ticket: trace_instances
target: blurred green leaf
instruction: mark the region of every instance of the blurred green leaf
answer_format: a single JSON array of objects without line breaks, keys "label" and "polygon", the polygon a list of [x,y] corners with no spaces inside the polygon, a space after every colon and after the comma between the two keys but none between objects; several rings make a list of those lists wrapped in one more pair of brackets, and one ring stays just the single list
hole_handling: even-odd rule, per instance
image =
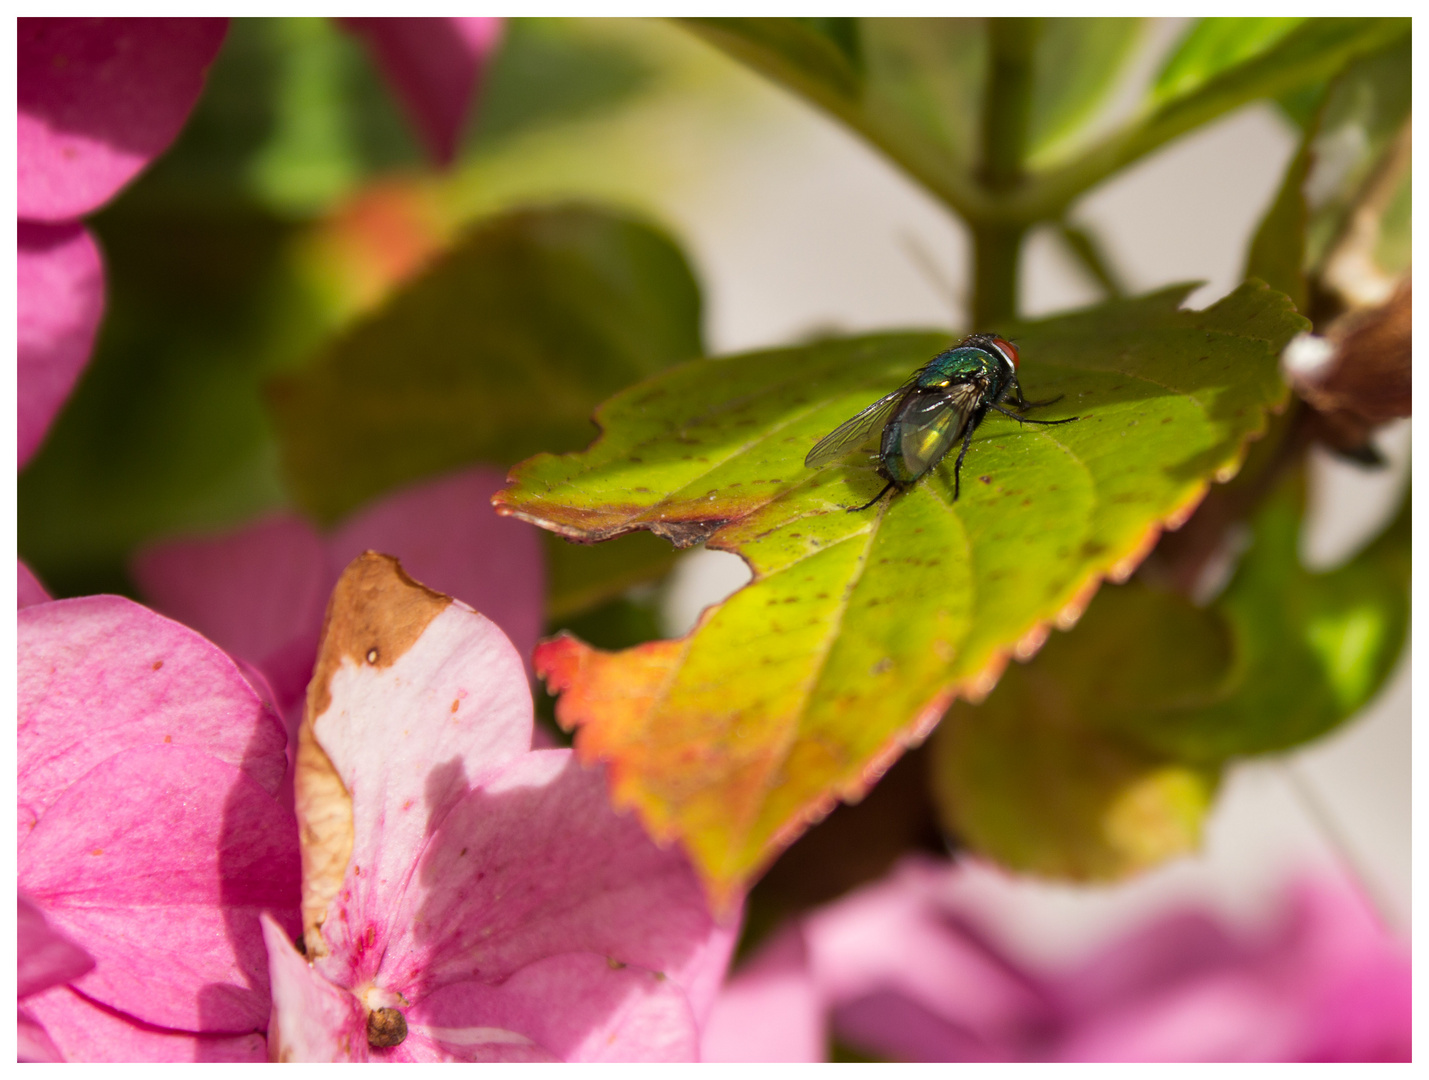
[{"label": "blurred green leaf", "polygon": [[[1300,311],[1308,311],[1309,291],[1307,272],[1316,268],[1344,227],[1351,208],[1361,196],[1367,176],[1384,161],[1392,140],[1410,113],[1410,41],[1406,38],[1349,65],[1323,89],[1273,204],[1258,228],[1248,254],[1246,275],[1260,278],[1290,296]],[[1379,248],[1385,270],[1396,273],[1408,265],[1409,187],[1407,169],[1396,198],[1382,217]]]},{"label": "blurred green leaf", "polygon": [[107,311],[94,356],[39,454],[18,479],[18,535],[21,554],[59,595],[126,589],[123,562],[132,546],[161,533],[210,529],[233,524],[283,501],[276,450],[258,391],[267,372],[263,342],[275,296],[288,282],[283,258],[296,229],[260,211],[145,210],[146,201],[121,199],[92,220],[106,259]]},{"label": "blurred green leaf", "polygon": [[1197,19],[1164,63],[1149,91],[1150,102],[1159,105],[1197,90],[1222,72],[1262,55],[1278,44],[1290,33],[1307,20],[1303,17],[1253,18],[1226,17]]},{"label": "blurred green leaf", "polygon": [[[631,587],[661,576],[673,567],[677,554],[666,542],[649,533],[636,533],[602,544],[579,544],[547,532],[544,536],[547,573],[547,615],[558,627],[563,620],[607,602],[614,602]],[[659,636],[656,631],[639,640]]]},{"label": "blurred green leaf", "polygon": [[1317,109],[1315,117],[1311,119],[1295,155],[1290,162],[1274,201],[1259,224],[1248,251],[1245,277],[1259,279],[1287,295],[1301,312],[1308,312],[1308,283],[1305,271],[1305,238],[1308,215],[1303,188],[1312,160],[1311,144],[1319,127]]},{"label": "blurred green leaf", "polygon": [[951,459],[920,483],[860,514],[845,513],[884,486],[868,454],[810,472],[802,462],[813,443],[949,345],[943,334],[883,334],[686,364],[618,395],[597,413],[604,435],[584,453],[538,456],[513,469],[513,486],[497,496],[499,508],[565,535],[595,540],[638,529],[740,553],[754,569],[754,581],[705,615],[692,635],[607,655],[566,637],[540,647],[536,663],[551,687],[565,690],[558,713],[566,726],[580,725],[582,753],[610,762],[617,801],[637,807],[655,836],[683,839],[716,896],[727,896],[834,798],[857,796],[904,742],[931,726],[952,696],[985,693],[1011,651],[1035,649],[1048,623],[1081,604],[1103,575],[1129,573],[1162,527],[1198,501],[1213,477],[1235,471],[1247,437],[1263,428],[1265,410],[1285,398],[1275,359],[1286,340],[1306,325],[1277,293],[1247,285],[1205,312],[1178,311],[1184,288],[1028,324],[1016,330],[1028,396],[1067,396],[1047,417],[1082,415],[1067,427],[1023,429],[996,415],[978,432],[954,503]]},{"label": "blurred green leaf", "polygon": [[203,97],[173,148],[158,161],[144,183],[143,197],[172,208],[197,201],[250,203],[284,216],[310,216],[331,205],[380,172],[423,165],[423,155],[390,91],[360,42],[327,18],[234,18],[223,47],[209,72]]},{"label": "blurred green leaf", "polygon": [[[1402,40],[1349,66],[1330,87],[1318,131],[1314,132],[1311,152],[1313,164],[1304,187],[1310,217],[1307,225],[1305,267],[1316,267],[1343,229],[1367,179],[1378,166],[1410,113],[1412,78],[1411,43],[1406,35]],[[1406,175],[1403,217],[1381,222],[1383,236],[1408,238],[1408,187]],[[1383,231],[1388,224],[1394,231]]]},{"label": "blurred green leaf", "polygon": [[1066,158],[1079,144],[1078,135],[1108,98],[1142,37],[1143,20],[1123,18],[1046,18],[1034,54],[1035,75],[1028,138],[1028,166],[1034,169],[1044,168]]},{"label": "blurred green leaf", "polygon": [[621,104],[650,87],[658,72],[650,58],[624,42],[593,37],[572,19],[509,18],[506,22],[501,44],[485,73],[467,142],[472,152],[482,152],[517,136],[601,112]]},{"label": "blurred green leaf", "polygon": [[1298,561],[1300,506],[1293,487],[1289,486],[1257,516],[1254,541],[1229,587],[1213,606],[1235,641],[1235,662],[1208,702],[1162,709],[1154,721],[1112,714],[1108,723],[1129,733],[1147,747],[1185,761],[1216,763],[1234,756],[1283,750],[1324,734],[1359,710],[1376,694],[1401,654],[1409,619],[1410,523],[1408,497],[1393,525],[1355,558],[1330,572],[1310,573]]},{"label": "blurred green leaf", "polygon": [[[826,109],[858,131],[954,207],[965,213],[976,198],[971,177],[979,163],[979,127],[988,60],[987,31],[983,19],[840,19],[836,28],[814,25],[825,20],[781,18],[706,18],[685,20],[686,25],[732,55]],[[1043,19],[1035,50],[1028,138],[1029,157],[1038,165],[1065,156],[1070,142],[1111,90],[1140,32],[1137,19]]]},{"label": "blurred green leaf", "polygon": [[391,298],[381,310],[351,326],[306,369],[273,382],[271,399],[288,475],[298,501],[321,520],[331,520],[393,485],[478,460],[505,465],[541,449],[571,449],[589,439],[591,412],[599,401],[632,382],[701,352],[699,289],[681,252],[667,236],[642,222],[593,209],[571,207],[516,212],[482,222]]},{"label": "blurred green leaf", "polygon": [[1173,80],[1186,88],[1172,97],[1148,94],[1139,117],[1065,165],[1037,177],[1013,198],[1009,211],[1027,219],[1058,214],[1082,192],[1173,139],[1256,99],[1279,98],[1331,78],[1348,64],[1408,37],[1408,19],[1348,19],[1314,18],[1302,22],[1245,59],[1213,71],[1208,63],[1202,72],[1205,80],[1190,74],[1203,69],[1190,65],[1184,81]]},{"label": "blurred green leaf", "polygon": [[1009,670],[986,703],[954,705],[934,738],[934,785],[947,827],[971,847],[1015,869],[1074,879],[1117,878],[1194,848],[1222,766],[1231,757],[1286,749],[1323,734],[1355,714],[1379,691],[1402,651],[1408,629],[1409,503],[1386,532],[1352,561],[1330,573],[1310,574],[1297,561],[1300,510],[1293,482],[1266,506],[1255,523],[1255,540],[1226,592],[1208,609],[1139,583],[1103,590],[1073,633],[1053,638],[1032,663]]}]

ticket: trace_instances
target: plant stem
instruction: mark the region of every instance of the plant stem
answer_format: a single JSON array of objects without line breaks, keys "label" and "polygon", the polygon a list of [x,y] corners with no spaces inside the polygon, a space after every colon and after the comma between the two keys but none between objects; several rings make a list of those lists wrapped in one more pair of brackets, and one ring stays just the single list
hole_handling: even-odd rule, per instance
[{"label": "plant stem", "polygon": [[[1042,24],[1039,19],[1005,18],[989,20],[989,62],[982,107],[982,156],[977,180],[993,196],[1008,193],[1023,184],[1033,78],[1033,55]],[[1027,226],[1021,222],[985,221],[973,223],[974,288],[972,311],[973,328],[982,331],[1017,319],[1020,251]]]},{"label": "plant stem", "polygon": [[982,156],[979,180],[991,191],[1001,193],[1017,187],[1022,181],[1032,94],[1033,54],[1041,28],[1041,20],[1033,18],[997,18],[988,21],[989,61],[981,117]]},{"label": "plant stem", "polygon": [[1023,225],[992,222],[973,225],[974,284],[970,328],[976,332],[1000,331],[1003,326],[1017,321],[1020,254],[1026,229]]}]

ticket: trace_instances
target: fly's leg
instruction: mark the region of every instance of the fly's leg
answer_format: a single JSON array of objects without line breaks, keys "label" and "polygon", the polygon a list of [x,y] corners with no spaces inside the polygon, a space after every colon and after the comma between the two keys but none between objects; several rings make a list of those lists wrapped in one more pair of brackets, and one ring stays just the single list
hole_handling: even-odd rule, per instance
[{"label": "fly's leg", "polygon": [[1028,401],[1024,398],[1020,384],[1014,379],[1012,386],[1015,392],[1014,403],[1019,411],[1047,406],[1061,400],[1066,395],[1058,395],[1052,398],[1039,401]]},{"label": "fly's leg", "polygon": [[895,483],[890,480],[879,492],[875,497],[866,503],[856,507],[848,507],[846,512],[856,512],[864,510],[878,502],[889,489],[894,487]]},{"label": "fly's leg", "polygon": [[1051,421],[1027,418],[1015,412],[1010,411],[995,404],[990,404],[989,407],[998,412],[1013,419],[1021,424],[1030,423],[1047,426],[1054,426],[1071,422],[1081,418],[1077,416]]},{"label": "fly's leg", "polygon": [[969,423],[963,439],[962,445],[954,467],[955,488],[953,502],[957,502],[960,492],[960,469],[970,444],[971,439],[976,423]]}]

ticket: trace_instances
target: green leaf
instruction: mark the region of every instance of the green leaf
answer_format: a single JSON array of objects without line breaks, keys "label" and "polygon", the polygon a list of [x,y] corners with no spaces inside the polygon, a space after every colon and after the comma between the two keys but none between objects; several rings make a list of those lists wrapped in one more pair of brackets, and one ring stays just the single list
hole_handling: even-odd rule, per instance
[{"label": "green leaf", "polygon": [[1310,574],[1298,562],[1299,505],[1292,482],[1258,515],[1254,543],[1224,595],[1208,609],[1139,583],[1102,591],[1073,634],[1055,637],[1030,665],[1010,669],[987,701],[976,707],[960,702],[952,708],[933,741],[933,782],[945,823],[966,844],[1014,869],[1073,879],[1115,879],[1194,848],[1223,764],[1232,757],[1284,749],[1322,735],[1355,714],[1378,692],[1403,649],[1408,627],[1409,503],[1391,528],[1356,558],[1330,573]]},{"label": "green leaf", "polygon": [[[1347,64],[1408,37],[1408,19],[1347,19],[1315,18],[1304,21],[1264,49],[1237,63],[1213,71],[1210,64],[1188,67],[1184,83],[1178,78],[1167,83],[1187,88],[1174,96],[1148,95],[1140,116],[1073,161],[1039,176],[1014,197],[1004,212],[1028,220],[1060,214],[1068,204],[1095,184],[1180,135],[1257,99],[1280,97],[1331,78]],[[1204,81],[1191,77],[1194,70],[1206,75]]]},{"label": "green leaf", "polygon": [[616,108],[649,88],[657,73],[652,59],[624,42],[592,36],[582,24],[566,19],[507,18],[501,43],[484,74],[469,140],[473,152],[482,152],[526,134],[558,126]]},{"label": "green leaf", "polygon": [[1028,166],[1034,169],[1046,168],[1068,157],[1080,143],[1078,136],[1108,98],[1141,39],[1144,20],[1123,18],[1046,18],[1034,54],[1034,83],[1029,123]]},{"label": "green leaf", "polygon": [[[979,162],[979,128],[988,63],[988,45],[985,19],[862,19],[841,21],[835,33],[811,20],[784,18],[710,18],[683,20],[687,26],[732,55],[828,111],[859,132],[958,211],[968,215],[983,201],[971,178]],[[1112,88],[1140,32],[1137,19],[1043,19],[1035,50],[1027,151],[1036,165],[1064,158],[1077,135]]]},{"label": "green leaf", "polygon": [[144,197],[167,206],[219,201],[255,204],[280,215],[308,217],[347,195],[378,173],[423,164],[424,157],[390,90],[360,42],[327,18],[241,18],[232,20],[225,42],[207,77],[204,94],[176,144],[145,177]]},{"label": "green leaf", "polygon": [[[1380,166],[1393,140],[1410,116],[1412,76],[1411,42],[1406,38],[1351,65],[1330,87],[1318,130],[1313,133],[1312,152],[1314,163],[1306,185],[1310,216],[1307,226],[1305,264],[1309,269],[1318,266],[1337,237],[1342,233],[1370,175]],[[1408,241],[1407,195],[1400,233]],[[1381,235],[1395,235],[1391,230],[1384,230]]]},{"label": "green leaf", "polygon": [[572,448],[587,440],[593,405],[619,388],[701,351],[698,288],[681,251],[659,230],[633,219],[592,209],[569,207],[515,212],[482,222],[373,315],[351,326],[305,370],[274,382],[271,399],[289,477],[298,500],[320,519],[330,520],[396,484],[475,461],[508,464],[541,448]]},{"label": "green leaf", "polygon": [[1400,655],[1407,634],[1410,526],[1407,497],[1398,519],[1372,544],[1347,564],[1325,573],[1310,573],[1300,565],[1297,552],[1301,514],[1295,493],[1288,488],[1261,513],[1255,525],[1255,542],[1215,609],[1235,642],[1235,663],[1207,701],[1164,709],[1154,723],[1129,717],[1108,719],[1147,747],[1185,761],[1217,763],[1234,756],[1282,750],[1323,735],[1358,711],[1378,692]]},{"label": "green leaf", "polygon": [[1158,105],[1198,90],[1217,75],[1262,55],[1278,44],[1290,33],[1307,20],[1303,17],[1281,17],[1277,18],[1205,18],[1196,20],[1166,61],[1149,91],[1149,100]]},{"label": "green leaf", "polygon": [[673,567],[677,553],[653,534],[635,533],[601,544],[573,543],[553,534],[544,534],[547,577],[546,611],[548,619],[557,624],[575,614],[616,599],[632,587],[661,576]]},{"label": "green leaf", "polygon": [[[1319,266],[1334,239],[1343,231],[1352,207],[1360,200],[1367,176],[1385,159],[1390,143],[1410,115],[1410,43],[1407,38],[1351,64],[1318,93],[1317,102],[1272,206],[1258,228],[1248,254],[1246,275],[1258,277],[1290,296],[1300,311],[1308,311],[1309,289],[1306,272]],[[1403,199],[1389,202],[1393,212],[1381,215],[1380,251],[1386,268],[1395,273],[1407,266],[1409,189],[1407,170],[1401,186]]]},{"label": "green leaf", "polygon": [[146,199],[121,198],[92,221],[106,260],[107,311],[93,358],[38,455],[19,477],[17,498],[19,551],[58,595],[127,590],[124,562],[133,546],[158,534],[226,528],[284,501],[276,450],[259,391],[268,372],[266,344],[274,293],[289,283],[284,257],[296,228],[263,212],[194,207],[157,210]]},{"label": "green leaf", "polygon": [[1259,225],[1249,248],[1244,276],[1258,278],[1289,297],[1299,311],[1308,312],[1308,283],[1304,268],[1306,227],[1309,215],[1303,191],[1312,160],[1312,142],[1319,128],[1318,108],[1309,123],[1296,154],[1290,163],[1274,201]]},{"label": "green leaf", "polygon": [[856,797],[904,743],[926,734],[953,696],[986,694],[1012,651],[1033,652],[1053,619],[1074,617],[1103,576],[1129,574],[1164,524],[1189,513],[1214,477],[1231,475],[1267,410],[1285,399],[1275,360],[1286,340],[1305,325],[1278,294],[1249,284],[1205,312],[1177,311],[1183,288],[1029,324],[1016,332],[1029,397],[1066,396],[1043,416],[1081,415],[1079,422],[1056,428],[1023,428],[995,414],[978,432],[964,466],[961,500],[953,501],[951,460],[912,488],[858,514],[846,513],[884,485],[867,454],[812,472],[802,462],[813,443],[949,345],[944,334],[881,334],[685,365],[617,396],[597,414],[605,434],[583,454],[537,456],[513,470],[514,486],[497,496],[498,508],[568,536],[595,540],[638,529],[740,553],[753,568],[755,581],[706,615],[690,637],[612,654],[597,653],[566,637],[542,647],[536,663],[552,688],[566,690],[558,712],[566,726],[580,725],[583,754],[610,762],[617,801],[636,805],[655,835],[683,839],[717,896],[727,897],[836,797]]}]

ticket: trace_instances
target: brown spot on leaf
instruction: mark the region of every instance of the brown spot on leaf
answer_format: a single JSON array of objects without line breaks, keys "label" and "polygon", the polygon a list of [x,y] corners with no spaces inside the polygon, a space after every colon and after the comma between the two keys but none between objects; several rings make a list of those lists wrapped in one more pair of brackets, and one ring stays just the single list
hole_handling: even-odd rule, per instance
[{"label": "brown spot on leaf", "polygon": [[657,521],[649,523],[649,531],[669,541],[677,548],[687,548],[704,541],[724,524],[726,519],[680,521],[678,520]]}]

